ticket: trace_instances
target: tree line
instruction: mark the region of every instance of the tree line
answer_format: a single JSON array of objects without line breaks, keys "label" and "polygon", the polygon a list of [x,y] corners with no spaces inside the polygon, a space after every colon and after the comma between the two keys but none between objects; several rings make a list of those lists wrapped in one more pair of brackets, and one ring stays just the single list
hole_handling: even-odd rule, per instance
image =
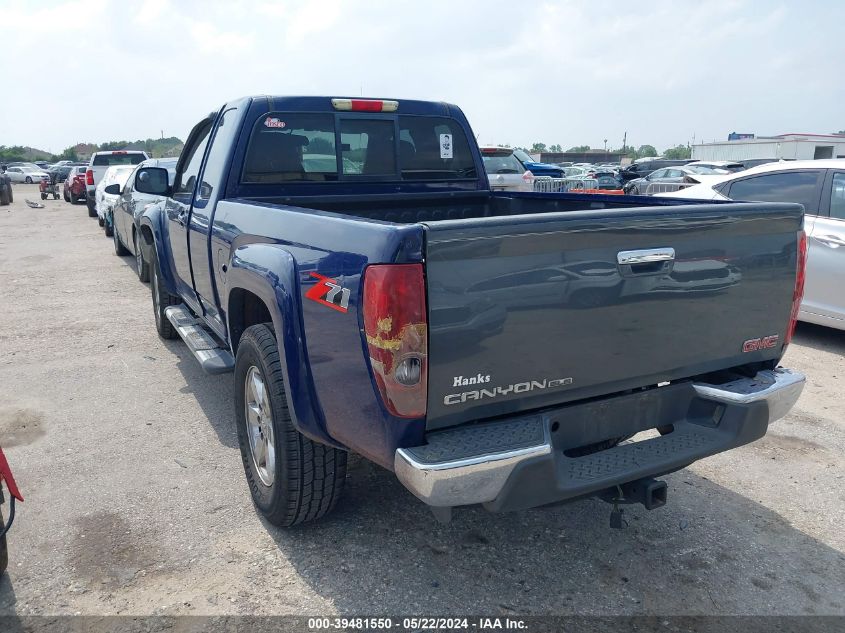
[{"label": "tree line", "polygon": [[0,162],[20,162],[42,160],[53,162],[64,160],[79,161],[81,153],[88,154],[98,151],[121,150],[142,150],[152,157],[177,156],[184,145],[180,138],[174,137],[154,139],[147,139],[132,141],[110,141],[98,144],[81,143],[64,149],[61,153],[56,154],[29,147],[0,145]]},{"label": "tree line", "polygon": [[[607,154],[621,154],[633,160],[641,158],[656,157],[661,155],[668,159],[686,159],[691,157],[691,147],[684,145],[678,145],[674,147],[668,148],[660,155],[653,145],[645,144],[638,147],[629,146],[629,147],[615,149],[607,148]],[[548,146],[544,143],[540,142],[534,142],[531,147],[517,147],[514,149],[520,149],[533,154],[548,152],[561,152],[584,153],[593,149],[588,145],[584,145],[571,147],[567,150],[563,150],[561,144],[553,144]]]}]

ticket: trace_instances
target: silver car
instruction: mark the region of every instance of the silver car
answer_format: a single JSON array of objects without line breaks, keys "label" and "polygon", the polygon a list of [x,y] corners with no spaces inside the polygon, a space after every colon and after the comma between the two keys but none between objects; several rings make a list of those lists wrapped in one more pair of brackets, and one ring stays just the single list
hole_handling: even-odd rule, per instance
[{"label": "silver car", "polygon": [[493,146],[480,148],[483,161],[491,189],[501,191],[533,191],[534,178],[530,171],[526,170],[520,161],[514,156],[513,149]]},{"label": "silver car", "polygon": [[805,232],[808,238],[808,252],[804,293],[799,314],[799,320],[845,330],[845,212],[845,159],[821,159],[770,163],[726,176],[719,177],[674,193],[658,194],[658,196],[702,199],[783,202],[801,203],[805,209]]},{"label": "silver car", "polygon": [[12,182],[17,183],[38,183],[42,177],[48,177],[48,175],[45,171],[38,168],[27,166],[12,166],[7,168],[7,175]]}]

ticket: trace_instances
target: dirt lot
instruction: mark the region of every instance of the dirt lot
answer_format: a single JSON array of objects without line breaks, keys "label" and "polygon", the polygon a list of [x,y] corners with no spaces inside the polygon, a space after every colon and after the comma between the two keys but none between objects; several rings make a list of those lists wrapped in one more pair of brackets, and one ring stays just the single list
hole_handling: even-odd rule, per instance
[{"label": "dirt lot", "polygon": [[387,472],[353,457],[345,499],[327,520],[290,531],[276,530],[255,515],[246,486],[232,423],[231,376],[204,376],[181,342],[162,342],[155,333],[148,287],[136,279],[132,257],[119,258],[84,206],[48,200],[45,209],[29,209],[23,198],[38,199],[36,186],[16,185],[14,205],[0,209],[0,439],[26,498],[10,536],[10,570],[0,582],[0,614],[452,614],[845,614],[845,529],[845,332],[802,325],[784,363],[807,373],[809,383],[795,411],[758,442],[669,476],[669,505],[657,511],[629,508],[630,527],[622,532],[608,529],[609,505],[590,500],[517,514],[489,515],[478,509],[463,509],[444,527]]}]

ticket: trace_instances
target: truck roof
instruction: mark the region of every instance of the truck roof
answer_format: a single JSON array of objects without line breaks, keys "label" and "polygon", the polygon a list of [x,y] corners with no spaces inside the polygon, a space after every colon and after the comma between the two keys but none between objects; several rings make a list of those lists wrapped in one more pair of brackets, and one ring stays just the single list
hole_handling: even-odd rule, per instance
[{"label": "truck roof", "polygon": [[260,95],[236,100],[229,103],[237,103],[247,99],[266,102],[269,110],[293,110],[328,112],[341,111],[333,106],[332,100],[342,100],[370,102],[377,101],[390,101],[399,103],[395,113],[401,114],[437,116],[451,116],[456,111],[461,112],[458,107],[450,103],[418,100],[376,97],[353,97],[341,95],[325,96],[283,96]]}]

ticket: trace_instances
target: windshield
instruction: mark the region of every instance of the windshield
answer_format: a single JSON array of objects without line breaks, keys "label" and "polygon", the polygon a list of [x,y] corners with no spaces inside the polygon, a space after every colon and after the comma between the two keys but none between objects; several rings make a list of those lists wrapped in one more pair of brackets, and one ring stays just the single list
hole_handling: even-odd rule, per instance
[{"label": "windshield", "polygon": [[93,166],[133,165],[137,165],[145,160],[145,156],[140,153],[127,153],[99,154],[95,155],[93,159]]}]

